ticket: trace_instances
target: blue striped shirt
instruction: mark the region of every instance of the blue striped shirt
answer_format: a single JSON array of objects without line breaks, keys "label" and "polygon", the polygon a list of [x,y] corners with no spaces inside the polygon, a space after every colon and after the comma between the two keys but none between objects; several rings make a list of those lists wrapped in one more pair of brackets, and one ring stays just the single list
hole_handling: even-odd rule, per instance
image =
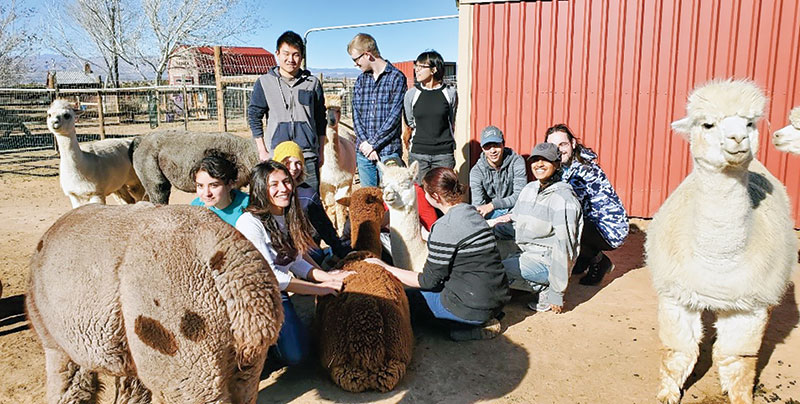
[{"label": "blue striped shirt", "polygon": [[356,147],[366,140],[381,157],[402,152],[401,137],[401,118],[403,106],[403,98],[406,91],[406,77],[388,61],[385,69],[375,81],[372,71],[362,73],[358,78],[355,85],[353,95],[353,119],[356,135]]}]

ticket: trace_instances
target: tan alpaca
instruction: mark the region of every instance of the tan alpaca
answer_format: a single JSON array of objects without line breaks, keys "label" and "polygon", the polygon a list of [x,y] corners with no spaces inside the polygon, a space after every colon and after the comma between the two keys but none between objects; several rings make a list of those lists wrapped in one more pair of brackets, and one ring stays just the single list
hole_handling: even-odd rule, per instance
[{"label": "tan alpaca", "polygon": [[338,202],[349,196],[356,167],[356,155],[354,142],[347,138],[339,136],[340,102],[340,97],[327,95],[326,99],[327,111],[327,125],[323,148],[324,160],[320,170],[320,196],[324,209],[340,236],[347,219],[347,208]]},{"label": "tan alpaca", "polygon": [[687,117],[672,123],[673,130],[688,135],[694,166],[692,171],[662,205],[649,226],[645,247],[647,262],[659,300],[659,335],[665,348],[660,369],[661,381],[657,397],[660,402],[673,404],[680,402],[683,385],[696,363],[703,333],[701,315],[705,309],[715,312],[717,334],[713,357],[719,368],[721,387],[732,403],[751,403],[757,358],[771,306],[779,303],[786,289],[796,257],[797,240],[793,230],[788,197],[784,186],[754,157],[758,149],[758,134],[756,123],[763,114],[766,98],[754,83],[744,80],[712,81],[694,90],[688,98]]},{"label": "tan alpaca", "polygon": [[49,228],[39,242],[30,264],[30,280],[26,301],[28,315],[45,351],[47,403],[92,403],[98,391],[97,372],[121,377],[121,403],[255,403],[260,375],[268,347],[276,341],[283,317],[277,282],[266,261],[246,238],[207,209],[183,205],[159,206],[142,202],[135,205],[113,206],[89,205],[70,211]]},{"label": "tan alpaca", "polygon": [[133,203],[144,198],[145,192],[134,170],[130,155],[133,138],[123,139],[107,139],[98,141],[81,148],[78,142],[75,129],[76,113],[71,103],[62,99],[56,99],[47,110],[47,126],[53,134],[58,145],[60,157],[59,166],[59,181],[63,191],[69,198],[73,208],[90,203],[98,203],[105,204],[107,196],[113,194],[123,203]]},{"label": "tan alpaca", "polygon": [[383,189],[383,199],[389,208],[390,218],[390,233],[392,258],[394,265],[400,268],[421,272],[428,256],[428,250],[426,242],[422,239],[419,217],[417,197],[414,182],[418,174],[418,165],[415,160],[408,168],[397,166],[387,166],[379,162],[378,166],[381,173],[381,185]]}]

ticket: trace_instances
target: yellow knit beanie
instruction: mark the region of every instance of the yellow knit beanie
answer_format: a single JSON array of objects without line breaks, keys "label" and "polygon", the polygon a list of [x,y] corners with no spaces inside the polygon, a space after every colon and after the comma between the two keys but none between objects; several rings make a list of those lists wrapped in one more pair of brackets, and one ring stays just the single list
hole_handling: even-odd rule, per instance
[{"label": "yellow knit beanie", "polygon": [[304,160],[303,153],[301,149],[298,144],[292,141],[285,141],[276,146],[273,152],[273,160],[283,163],[283,160],[288,157],[294,157],[298,159],[304,165]]}]

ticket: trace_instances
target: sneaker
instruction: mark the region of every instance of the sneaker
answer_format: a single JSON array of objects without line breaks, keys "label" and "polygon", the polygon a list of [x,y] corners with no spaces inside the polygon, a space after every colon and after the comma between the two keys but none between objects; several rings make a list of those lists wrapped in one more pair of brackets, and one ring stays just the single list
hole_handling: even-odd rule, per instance
[{"label": "sneaker", "polygon": [[501,323],[494,317],[483,325],[464,329],[455,329],[450,331],[450,338],[455,341],[461,341],[478,340],[491,339],[496,337],[502,333]]},{"label": "sneaker", "polygon": [[528,303],[528,309],[538,312],[546,312],[551,310],[551,306],[549,303],[543,302],[531,301],[532,302]]},{"label": "sneaker", "polygon": [[604,254],[602,254],[602,258],[598,263],[590,265],[587,275],[586,275],[579,280],[579,284],[593,286],[599,284],[602,280],[606,273],[613,271],[614,265],[608,257]]}]

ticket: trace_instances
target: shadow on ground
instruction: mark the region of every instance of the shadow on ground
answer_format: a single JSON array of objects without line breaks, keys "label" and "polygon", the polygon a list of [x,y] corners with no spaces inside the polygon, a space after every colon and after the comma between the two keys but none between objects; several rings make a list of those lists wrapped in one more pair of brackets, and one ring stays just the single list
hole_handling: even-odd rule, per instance
[{"label": "shadow on ground", "polygon": [[[342,390],[332,382],[321,365],[316,354],[312,354],[311,360],[303,365],[276,371],[267,380],[268,385],[259,392],[257,403],[284,403],[308,394],[304,399],[325,400],[333,402],[364,403],[386,400],[403,403],[422,402],[447,402],[470,403],[501,398],[515,389],[529,370],[529,352],[502,335],[492,340],[461,342],[451,342],[445,332],[423,325],[414,327],[415,345],[413,358],[405,376],[392,392],[384,393],[375,392],[351,393]],[[294,296],[293,301],[303,322],[310,323],[314,308],[314,299],[306,296]],[[506,328],[507,319],[501,321]]]}]

